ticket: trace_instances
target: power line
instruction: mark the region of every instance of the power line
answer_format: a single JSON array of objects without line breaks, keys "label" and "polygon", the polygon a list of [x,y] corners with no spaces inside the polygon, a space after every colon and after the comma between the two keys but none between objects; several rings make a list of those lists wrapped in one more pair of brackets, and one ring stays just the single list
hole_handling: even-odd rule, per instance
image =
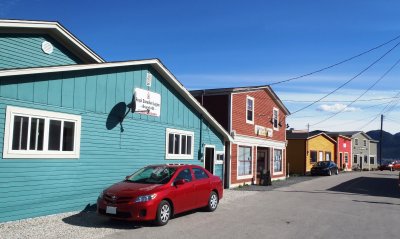
[{"label": "power line", "polygon": [[[383,79],[400,63],[400,59],[396,61],[394,65],[393,65],[377,80],[367,89],[359,96],[347,105],[344,108],[330,116],[312,125],[313,126],[324,122],[330,119],[346,110],[349,107],[357,101],[362,97],[377,84]],[[398,43],[399,45],[400,43],[400,42]]]},{"label": "power line", "polygon": [[[376,98],[368,99],[358,100],[358,102],[365,102],[374,101],[387,100],[391,99],[398,98],[400,99],[400,97],[386,97],[382,98]],[[352,100],[321,100],[320,102],[337,103],[345,103],[352,102]],[[289,102],[304,103],[315,102],[311,100],[307,101],[305,100],[303,101],[299,100],[284,99],[281,101]]]},{"label": "power line", "polygon": [[324,96],[313,102],[304,107],[303,107],[296,111],[291,113],[292,114],[294,114],[308,108],[313,105],[317,103],[326,98],[345,86],[346,85],[358,77],[373,66],[377,63],[392,51],[400,44],[400,42],[398,42],[398,43],[387,51],[380,57],[372,63],[365,68],[360,72],[350,79],[335,89]]},{"label": "power line", "polygon": [[[371,108],[382,105],[387,104],[388,104],[388,102],[384,102],[382,103],[376,104],[365,107],[360,108],[361,110],[365,110],[366,109]],[[295,115],[295,118],[307,118],[316,117],[316,115],[310,115],[306,116],[298,116],[296,117]],[[345,113],[355,113],[351,111],[344,111],[346,112],[342,112]],[[287,116],[289,117],[293,116],[291,115]]]},{"label": "power line", "polygon": [[295,77],[280,81],[268,84],[270,85],[270,86],[287,82],[295,80],[309,76],[323,71],[329,69],[347,62],[366,54],[382,47],[400,38],[400,35],[399,35],[394,38],[386,42],[379,45],[368,50],[351,57],[331,65],[312,72]]},{"label": "power line", "polygon": [[[384,111],[385,113],[386,108],[390,106],[389,105],[395,101],[396,100],[393,100],[387,104],[380,113],[375,116],[374,119],[373,119],[366,124],[359,128],[359,130],[361,130],[370,124],[374,121],[382,114],[383,114]],[[400,96],[400,90],[396,95],[396,97]],[[397,105],[397,104],[398,103],[394,104]]]}]

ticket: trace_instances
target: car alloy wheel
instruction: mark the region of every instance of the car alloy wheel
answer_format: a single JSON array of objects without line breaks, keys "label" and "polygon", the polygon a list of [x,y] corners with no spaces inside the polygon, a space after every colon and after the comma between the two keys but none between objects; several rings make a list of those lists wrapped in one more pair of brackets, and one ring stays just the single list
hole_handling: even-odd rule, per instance
[{"label": "car alloy wheel", "polygon": [[332,172],[329,168],[328,175],[329,176],[333,175],[332,174]]},{"label": "car alloy wheel", "polygon": [[158,207],[156,221],[155,221],[157,225],[162,226],[168,223],[169,220],[172,213],[171,212],[171,207],[169,203],[167,201],[163,200],[159,205]]},{"label": "car alloy wheel", "polygon": [[212,211],[216,210],[216,209],[218,205],[218,195],[213,191],[212,191],[209,198],[208,209],[207,207],[208,211],[212,212]]}]

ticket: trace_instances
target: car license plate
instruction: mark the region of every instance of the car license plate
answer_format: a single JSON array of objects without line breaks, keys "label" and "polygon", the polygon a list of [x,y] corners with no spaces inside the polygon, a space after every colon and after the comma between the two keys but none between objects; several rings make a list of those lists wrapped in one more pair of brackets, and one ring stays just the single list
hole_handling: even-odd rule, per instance
[{"label": "car license plate", "polygon": [[106,213],[109,214],[116,214],[116,207],[107,206],[106,209]]}]

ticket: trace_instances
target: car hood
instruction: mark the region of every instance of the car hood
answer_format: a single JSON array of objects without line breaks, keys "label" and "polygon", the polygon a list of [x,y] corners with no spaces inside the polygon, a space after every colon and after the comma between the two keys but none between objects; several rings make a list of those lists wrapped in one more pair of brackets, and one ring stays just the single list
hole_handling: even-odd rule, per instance
[{"label": "car hood", "polygon": [[107,193],[111,193],[117,195],[133,195],[131,194],[139,195],[148,193],[152,193],[154,191],[158,188],[162,186],[163,185],[157,184],[143,184],[130,182],[122,181],[111,186],[104,191]]}]

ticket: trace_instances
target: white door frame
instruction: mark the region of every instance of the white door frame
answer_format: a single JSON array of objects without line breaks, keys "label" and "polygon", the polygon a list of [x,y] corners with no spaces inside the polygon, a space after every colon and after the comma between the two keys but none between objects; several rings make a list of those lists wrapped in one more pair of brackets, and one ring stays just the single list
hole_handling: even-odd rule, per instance
[{"label": "white door frame", "polygon": [[203,163],[203,167],[206,168],[205,165],[206,167],[206,148],[212,148],[214,149],[213,162],[213,169],[211,173],[214,174],[215,169],[216,153],[216,149],[215,145],[205,144],[203,150],[203,156],[204,154],[203,159],[204,157]]}]

